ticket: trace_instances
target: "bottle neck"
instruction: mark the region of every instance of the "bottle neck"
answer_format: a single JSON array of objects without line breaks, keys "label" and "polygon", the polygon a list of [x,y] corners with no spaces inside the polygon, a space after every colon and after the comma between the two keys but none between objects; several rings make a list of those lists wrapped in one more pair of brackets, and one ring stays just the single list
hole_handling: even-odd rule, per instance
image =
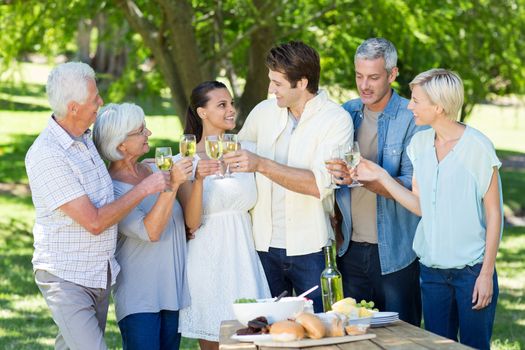
[{"label": "bottle neck", "polygon": [[335,243],[332,243],[332,244],[323,248],[325,257],[325,267],[328,268],[336,268],[336,250]]}]

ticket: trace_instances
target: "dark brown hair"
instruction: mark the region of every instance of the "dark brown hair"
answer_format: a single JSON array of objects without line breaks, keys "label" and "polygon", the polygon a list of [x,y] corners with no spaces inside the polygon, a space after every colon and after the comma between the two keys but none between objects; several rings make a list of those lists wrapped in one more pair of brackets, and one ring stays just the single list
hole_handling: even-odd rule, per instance
[{"label": "dark brown hair", "polygon": [[199,142],[202,137],[203,128],[202,121],[197,112],[197,108],[206,106],[210,98],[208,95],[210,91],[218,89],[228,89],[223,83],[216,81],[205,81],[193,89],[190,98],[190,103],[186,115],[184,131],[185,134],[192,134],[196,135],[196,141]]},{"label": "dark brown hair", "polygon": [[290,83],[292,88],[296,87],[298,81],[305,77],[308,81],[307,90],[313,94],[317,93],[319,87],[320,67],[320,59],[318,54],[314,49],[300,41],[293,41],[273,48],[269,52],[266,59],[266,65],[270,70],[279,72],[284,74]]}]

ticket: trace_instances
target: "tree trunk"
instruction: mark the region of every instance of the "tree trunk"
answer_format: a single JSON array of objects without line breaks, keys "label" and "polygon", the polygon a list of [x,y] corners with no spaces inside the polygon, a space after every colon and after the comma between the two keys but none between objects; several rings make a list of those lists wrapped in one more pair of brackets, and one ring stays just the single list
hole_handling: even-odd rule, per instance
[{"label": "tree trunk", "polygon": [[[168,31],[168,36],[170,48],[169,52],[179,80],[181,85],[183,96],[187,102],[189,101],[192,89],[204,80],[204,75],[201,70],[201,64],[202,58],[197,43],[192,21],[194,16],[193,10],[191,2],[184,0],[159,0],[160,5],[164,9]],[[186,110],[188,103],[183,106],[182,112]]]},{"label": "tree trunk", "polygon": [[90,52],[90,44],[92,25],[89,19],[82,19],[78,22],[77,31],[77,45],[78,49],[77,54],[77,59],[82,62],[89,64],[91,63]]},{"label": "tree trunk", "polygon": [[[95,25],[98,31],[98,35],[96,52],[93,58],[92,63],[93,68],[97,71],[107,73],[108,58],[111,54],[108,52],[116,49],[108,45],[108,41],[103,39],[103,36],[107,34],[111,26],[107,26],[107,19],[105,13],[98,13],[95,18]],[[117,33],[111,33],[112,35]]]},{"label": "tree trunk", "polygon": [[182,122],[188,105],[189,97],[192,88],[203,80],[199,68],[200,56],[192,25],[193,9],[185,0],[158,0],[159,5],[163,8],[165,15],[164,22],[160,29],[147,19],[134,1],[130,0],[117,0],[118,4],[122,9],[131,27],[140,34],[146,46],[150,49],[167,85],[170,89],[175,110]]},{"label": "tree trunk", "polygon": [[[265,64],[266,57],[269,51],[275,43],[275,35],[274,28],[276,28],[276,21],[274,15],[263,19],[264,23],[250,35],[250,41],[248,69],[244,91],[239,104],[239,115],[236,128],[240,129],[246,118],[249,113],[257,103],[267,98],[268,94],[268,69]],[[265,0],[254,0],[254,5],[259,9],[263,7]],[[273,13],[273,6],[277,6],[273,3],[265,12],[267,15]]]}]

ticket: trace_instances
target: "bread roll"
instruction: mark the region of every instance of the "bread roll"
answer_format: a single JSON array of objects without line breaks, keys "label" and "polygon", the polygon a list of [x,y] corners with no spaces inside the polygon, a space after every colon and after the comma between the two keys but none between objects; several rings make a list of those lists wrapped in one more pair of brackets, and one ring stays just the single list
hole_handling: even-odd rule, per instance
[{"label": "bread roll", "polygon": [[316,315],[322,322],[326,329],[326,337],[336,337],[345,335],[344,322],[345,316],[334,312],[328,313],[321,313]]},{"label": "bread roll", "polygon": [[299,340],[304,338],[305,334],[305,329],[300,324],[293,321],[286,320],[284,321],[279,321],[272,324],[270,329],[270,333],[273,340],[283,342]]},{"label": "bread roll", "polygon": [[319,318],[312,314],[303,312],[297,315],[295,321],[304,327],[307,336],[313,339],[319,339],[325,336],[326,332],[326,328],[325,327]]}]

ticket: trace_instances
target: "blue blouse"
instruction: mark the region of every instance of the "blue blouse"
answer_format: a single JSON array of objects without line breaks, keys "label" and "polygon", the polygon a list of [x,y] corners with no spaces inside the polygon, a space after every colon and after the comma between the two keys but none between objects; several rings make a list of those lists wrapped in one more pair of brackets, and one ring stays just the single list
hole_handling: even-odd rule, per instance
[{"label": "blue blouse", "polygon": [[414,176],[418,185],[422,218],[417,228],[412,248],[425,266],[437,268],[462,268],[467,265],[471,266],[481,262],[484,258],[486,238],[486,220],[483,199],[489,187],[494,167],[500,167],[501,163],[496,155],[494,147],[490,140],[476,129],[466,126],[465,131],[455,146],[439,163],[434,145],[435,133],[434,129],[427,129],[414,135],[407,150],[414,168]]}]

